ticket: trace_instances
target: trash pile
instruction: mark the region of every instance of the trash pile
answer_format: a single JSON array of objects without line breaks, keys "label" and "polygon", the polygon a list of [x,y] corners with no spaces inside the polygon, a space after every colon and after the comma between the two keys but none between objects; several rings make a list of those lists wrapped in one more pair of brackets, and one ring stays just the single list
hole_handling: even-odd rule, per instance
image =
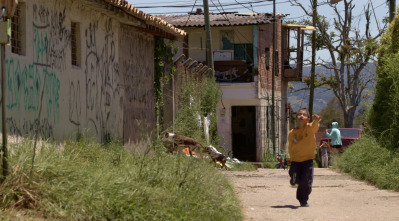
[{"label": "trash pile", "polygon": [[[192,138],[182,135],[171,133],[166,133],[162,141],[164,142],[165,146],[171,153],[177,151],[181,148],[183,153],[187,156],[190,156],[198,158],[207,158],[211,159],[222,168],[226,168],[230,169],[234,167],[243,163],[236,158],[231,158],[225,155],[218,151],[215,147],[211,145],[207,146],[202,146],[199,142]],[[202,153],[195,152],[196,148]]]}]

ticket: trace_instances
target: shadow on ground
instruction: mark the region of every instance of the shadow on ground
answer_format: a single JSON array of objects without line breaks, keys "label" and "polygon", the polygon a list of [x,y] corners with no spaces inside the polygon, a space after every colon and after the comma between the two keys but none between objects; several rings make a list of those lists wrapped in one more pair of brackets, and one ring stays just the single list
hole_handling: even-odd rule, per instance
[{"label": "shadow on ground", "polygon": [[287,208],[294,209],[298,209],[299,206],[289,205],[280,205],[276,206],[271,206],[271,208]]}]

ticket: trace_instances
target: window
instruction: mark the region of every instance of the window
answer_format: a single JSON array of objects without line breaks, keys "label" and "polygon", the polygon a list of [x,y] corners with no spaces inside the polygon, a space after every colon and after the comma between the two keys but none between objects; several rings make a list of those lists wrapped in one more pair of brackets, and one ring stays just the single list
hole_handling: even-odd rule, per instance
[{"label": "window", "polygon": [[11,27],[11,49],[12,53],[18,54],[21,55],[25,55],[25,3],[20,2],[18,5],[12,18]]},{"label": "window", "polygon": [[269,70],[270,66],[270,48],[265,48],[265,56],[266,70]]},{"label": "window", "polygon": [[80,24],[75,22],[71,22],[71,59],[72,65],[81,67],[81,50],[80,29]]},{"label": "window", "polygon": [[234,44],[234,60],[244,60],[248,63],[253,63],[253,44]]},{"label": "window", "polygon": [[223,30],[225,31],[220,31],[221,39],[222,50],[233,50],[234,48],[234,32],[231,30]]}]

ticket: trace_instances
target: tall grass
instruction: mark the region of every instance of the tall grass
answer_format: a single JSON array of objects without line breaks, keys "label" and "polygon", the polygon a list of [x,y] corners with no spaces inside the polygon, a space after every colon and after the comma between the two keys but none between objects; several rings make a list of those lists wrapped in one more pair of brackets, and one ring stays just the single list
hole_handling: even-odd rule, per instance
[{"label": "tall grass", "polygon": [[34,167],[31,172],[32,142],[26,141],[10,146],[10,174],[0,187],[0,209],[5,210],[29,210],[38,217],[49,219],[78,220],[242,220],[240,206],[231,186],[225,177],[221,175],[209,162],[180,154],[172,155],[164,153],[161,148],[143,145],[129,150],[116,143],[111,143],[105,146],[84,139],[79,142],[69,142],[64,145],[44,143],[37,153]]},{"label": "tall grass", "polygon": [[368,136],[364,136],[357,142],[351,145],[341,156],[336,159],[337,167],[343,171],[348,173],[354,177],[360,179],[365,180],[383,189],[391,189],[399,191],[399,154],[380,145],[375,138]]}]

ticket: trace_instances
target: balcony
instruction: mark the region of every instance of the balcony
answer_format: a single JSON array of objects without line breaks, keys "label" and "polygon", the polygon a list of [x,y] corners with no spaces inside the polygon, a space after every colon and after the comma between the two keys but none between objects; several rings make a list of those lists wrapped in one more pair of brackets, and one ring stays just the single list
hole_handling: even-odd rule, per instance
[{"label": "balcony", "polygon": [[254,82],[254,78],[252,69],[252,65],[240,60],[229,60],[225,61],[216,61],[214,62],[215,74],[216,81],[221,83],[222,82],[230,82],[241,83]]},{"label": "balcony", "polygon": [[283,69],[284,73],[284,78],[289,81],[302,81],[302,68],[286,68],[286,67]]}]

